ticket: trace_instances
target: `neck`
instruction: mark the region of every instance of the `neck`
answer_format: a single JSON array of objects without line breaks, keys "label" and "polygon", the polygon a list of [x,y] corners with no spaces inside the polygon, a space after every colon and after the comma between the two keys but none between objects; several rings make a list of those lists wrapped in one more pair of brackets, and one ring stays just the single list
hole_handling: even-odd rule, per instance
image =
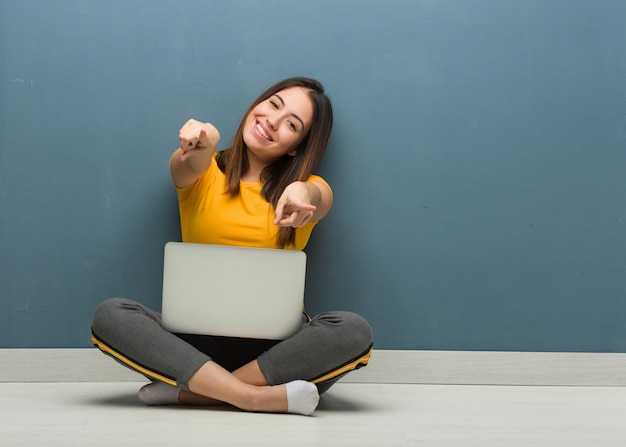
[{"label": "neck", "polygon": [[245,183],[246,182],[260,182],[260,171],[256,172],[256,171],[249,170],[241,177],[240,181]]},{"label": "neck", "polygon": [[248,161],[249,167],[247,171],[242,175],[241,180],[243,182],[259,182],[261,178],[261,174],[263,170],[267,164],[262,162],[252,154],[248,150]]}]

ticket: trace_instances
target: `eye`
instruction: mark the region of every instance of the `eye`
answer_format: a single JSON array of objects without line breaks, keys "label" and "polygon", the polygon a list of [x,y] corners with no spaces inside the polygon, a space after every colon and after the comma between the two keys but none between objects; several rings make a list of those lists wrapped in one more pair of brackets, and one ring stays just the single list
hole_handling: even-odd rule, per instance
[{"label": "eye", "polygon": [[293,131],[297,131],[297,127],[295,123],[292,121],[287,121],[288,127]]},{"label": "eye", "polygon": [[271,99],[269,101],[271,105],[274,109],[278,109],[279,107],[278,103],[275,101]]}]

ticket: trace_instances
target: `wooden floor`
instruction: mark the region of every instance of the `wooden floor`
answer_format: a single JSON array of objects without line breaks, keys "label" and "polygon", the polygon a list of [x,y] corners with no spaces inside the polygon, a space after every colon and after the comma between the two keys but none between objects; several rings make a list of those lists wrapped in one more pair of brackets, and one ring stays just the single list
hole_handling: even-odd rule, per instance
[{"label": "wooden floor", "polygon": [[551,446],[585,446],[594,447],[626,445],[626,387],[538,387],[378,384],[340,383],[323,396],[317,411],[310,418],[306,416],[244,413],[231,408],[145,407],[138,400],[135,393],[142,384],[135,382],[97,383],[0,383],[0,446],[8,446],[195,446],[378,446],[382,447],[401,446]]}]

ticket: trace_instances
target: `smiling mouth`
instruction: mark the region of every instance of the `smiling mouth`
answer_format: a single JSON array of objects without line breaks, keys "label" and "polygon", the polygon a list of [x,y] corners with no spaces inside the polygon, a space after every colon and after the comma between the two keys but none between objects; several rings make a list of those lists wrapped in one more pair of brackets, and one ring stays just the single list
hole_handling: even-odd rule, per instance
[{"label": "smiling mouth", "polygon": [[261,124],[257,122],[256,124],[256,128],[259,133],[262,136],[267,140],[269,141],[273,141],[273,140],[268,134]]}]

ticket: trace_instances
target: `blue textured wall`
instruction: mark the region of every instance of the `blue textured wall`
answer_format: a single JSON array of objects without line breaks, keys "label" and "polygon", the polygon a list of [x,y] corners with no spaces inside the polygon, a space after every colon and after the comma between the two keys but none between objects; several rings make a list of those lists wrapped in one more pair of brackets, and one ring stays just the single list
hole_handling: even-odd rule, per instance
[{"label": "blue textured wall", "polygon": [[336,114],[335,133],[320,172],[335,188],[335,208],[317,229],[309,246],[308,310],[347,309],[366,315],[375,329],[377,348],[626,352],[626,2],[619,0],[455,0],[177,1],[0,0],[0,314],[0,347],[88,347],[90,319],[96,304],[110,296],[126,296],[159,307],[163,242],[178,239],[176,198],[167,172],[168,157],[177,144],[177,130],[189,116],[212,122],[221,130],[225,147],[247,105],[263,88],[281,78],[299,74],[320,78],[333,98]]}]

